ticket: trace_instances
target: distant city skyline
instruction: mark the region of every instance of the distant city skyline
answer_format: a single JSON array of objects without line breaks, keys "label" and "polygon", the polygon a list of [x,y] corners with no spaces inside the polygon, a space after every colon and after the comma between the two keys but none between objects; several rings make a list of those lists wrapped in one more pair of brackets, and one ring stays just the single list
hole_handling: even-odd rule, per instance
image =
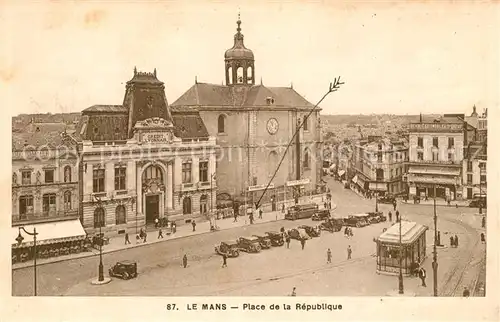
[{"label": "distant city skyline", "polygon": [[313,104],[319,100],[335,77],[340,76],[345,83],[339,91],[330,95],[320,106],[324,115],[390,114],[399,115],[458,113],[470,114],[475,104],[479,114],[486,108],[498,108],[498,43],[500,26],[496,15],[498,4],[449,3],[413,4],[337,2],[331,5],[291,3],[274,5],[264,1],[220,3],[202,1],[184,2],[169,1],[161,3],[31,3],[7,2],[4,17],[0,22],[0,41],[8,50],[0,53],[0,95],[6,99],[11,115],[41,113],[77,112],[96,104],[122,104],[125,82],[132,78],[134,66],[140,71],[157,71],[159,79],[164,82],[168,102],[172,103],[196,81],[221,84],[224,77],[224,51],[232,47],[238,11],[241,12],[242,28],[246,47],[254,51],[256,62],[256,83],[271,86],[291,86]]}]

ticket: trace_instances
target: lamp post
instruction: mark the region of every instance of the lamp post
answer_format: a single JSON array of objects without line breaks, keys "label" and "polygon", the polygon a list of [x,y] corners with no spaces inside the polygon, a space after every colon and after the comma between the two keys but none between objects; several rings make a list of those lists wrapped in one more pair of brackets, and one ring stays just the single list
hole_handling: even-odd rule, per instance
[{"label": "lamp post", "polygon": [[101,227],[102,229],[102,223],[103,222],[99,221],[99,258],[98,277],[98,281],[100,282],[104,281],[104,275],[102,257],[102,246],[103,242],[102,233]]},{"label": "lamp post", "polygon": [[399,220],[399,239],[400,249],[399,272],[399,279],[398,277],[399,285],[399,294],[404,294],[404,288],[402,270],[403,251],[402,238],[402,220],[400,215]]},{"label": "lamp post", "polygon": [[436,297],[438,296],[437,279],[438,262],[437,261],[437,222],[436,201],[436,186],[435,184],[433,188],[434,196],[433,206],[434,210],[434,235],[433,256],[433,261],[432,265],[433,271],[433,282],[434,294],[432,294]]},{"label": "lamp post", "polygon": [[379,192],[375,193],[375,212],[378,212],[378,193]]},{"label": "lamp post", "polygon": [[18,238],[17,236],[16,240],[19,246],[25,238],[21,235],[21,230],[25,232],[27,234],[31,236],[33,236],[33,249],[34,269],[34,296],[37,296],[37,276],[36,269],[37,263],[36,258],[37,260],[37,255],[36,242],[38,233],[36,232],[36,228],[33,228],[33,232],[32,233],[28,231],[23,227],[19,227],[19,231]]}]

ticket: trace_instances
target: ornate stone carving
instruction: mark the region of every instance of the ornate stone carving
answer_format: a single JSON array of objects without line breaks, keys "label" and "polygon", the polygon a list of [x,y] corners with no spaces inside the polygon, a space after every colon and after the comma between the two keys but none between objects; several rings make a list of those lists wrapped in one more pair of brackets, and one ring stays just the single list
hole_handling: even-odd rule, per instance
[{"label": "ornate stone carving", "polygon": [[36,184],[41,184],[41,175],[40,171],[37,171],[36,176]]},{"label": "ornate stone carving", "polygon": [[162,118],[158,117],[152,117],[154,118],[149,118],[145,120],[136,123],[135,127],[140,129],[143,128],[167,128],[172,126],[174,125],[170,122]]},{"label": "ornate stone carving", "polygon": [[12,176],[12,183],[13,185],[17,185],[17,174],[15,171]]}]

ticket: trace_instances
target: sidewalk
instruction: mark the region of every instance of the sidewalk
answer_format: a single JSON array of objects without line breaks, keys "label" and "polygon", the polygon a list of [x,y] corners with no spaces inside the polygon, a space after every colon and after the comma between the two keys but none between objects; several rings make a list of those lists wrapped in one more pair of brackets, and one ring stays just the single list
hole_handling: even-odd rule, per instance
[{"label": "sidewalk", "polygon": [[[165,230],[163,239],[158,239],[158,229],[147,229],[148,234],[146,243],[141,241],[137,243],[134,233],[130,235],[131,244],[124,245],[124,235],[110,237],[108,245],[103,246],[102,251],[103,254],[116,252],[122,250],[153,244],[170,240],[192,236],[201,234],[210,233],[210,224],[208,220],[204,220],[197,223],[194,233],[191,225],[179,225],[175,234],[167,235]],[[37,258],[37,266],[46,264],[87,257],[97,256],[100,250],[92,248],[91,252],[86,252],[43,259]],[[239,216],[237,222],[234,222],[234,217],[216,220],[216,224],[220,230],[232,229],[249,225],[248,216]],[[255,219],[253,224],[260,224],[275,221],[284,220],[284,214],[279,211],[270,211],[263,213],[262,219]],[[324,194],[311,197],[302,197],[299,201],[303,203],[308,202],[316,202],[320,209],[324,208],[323,203]],[[33,266],[33,260],[21,263],[12,264],[12,270]],[[288,206],[293,204],[293,199],[285,203]],[[332,202],[332,211],[337,207]]]}]

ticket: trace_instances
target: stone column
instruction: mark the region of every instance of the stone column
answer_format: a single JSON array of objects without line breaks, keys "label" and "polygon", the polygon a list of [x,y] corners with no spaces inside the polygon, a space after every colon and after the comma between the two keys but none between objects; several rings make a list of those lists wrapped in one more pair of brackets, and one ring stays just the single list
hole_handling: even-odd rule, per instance
[{"label": "stone column", "polygon": [[169,210],[173,208],[173,167],[172,162],[169,162],[167,166],[167,180],[166,184],[167,206],[166,206]]},{"label": "stone column", "polygon": [[105,165],[105,191],[107,194],[111,193],[115,190],[114,183],[114,178],[115,174],[114,171],[114,163],[112,162],[107,162]]},{"label": "stone column", "polygon": [[136,204],[138,216],[139,215],[143,213],[142,204],[142,175],[141,177],[142,171],[142,166],[138,163],[136,163],[136,188],[137,200]]},{"label": "stone column", "polygon": [[192,182],[193,184],[197,184],[199,181],[199,157],[197,156],[193,156],[192,159]]}]

